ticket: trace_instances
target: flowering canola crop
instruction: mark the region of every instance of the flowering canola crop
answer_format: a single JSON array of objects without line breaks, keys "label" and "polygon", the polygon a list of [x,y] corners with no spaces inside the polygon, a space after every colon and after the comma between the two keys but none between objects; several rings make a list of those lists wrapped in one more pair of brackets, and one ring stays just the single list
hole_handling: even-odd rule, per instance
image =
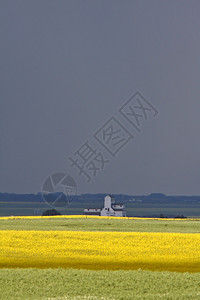
[{"label": "flowering canola crop", "polygon": [[200,234],[162,233],[112,232],[94,232],[72,231],[32,231],[4,230],[0,231],[0,267],[21,267],[52,268],[56,267],[71,268],[79,268],[99,270],[99,269],[116,270],[122,269],[125,270],[134,270],[138,269],[149,270],[165,270],[183,272],[200,272]]},{"label": "flowering canola crop", "polygon": [[199,218],[161,218],[163,219],[158,218],[144,217],[146,218],[138,217],[122,217],[102,216],[84,215],[56,215],[54,216],[16,216],[0,217],[0,220],[7,220],[30,219],[78,219],[85,219],[110,219],[117,220],[115,219],[128,220],[158,220],[177,221],[181,221],[186,220],[184,221],[193,220],[199,220]]}]

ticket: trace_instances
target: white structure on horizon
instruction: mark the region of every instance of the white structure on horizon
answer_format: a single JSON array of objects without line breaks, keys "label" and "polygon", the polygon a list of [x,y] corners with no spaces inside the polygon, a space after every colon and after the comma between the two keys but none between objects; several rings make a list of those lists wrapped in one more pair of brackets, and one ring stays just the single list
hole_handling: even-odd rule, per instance
[{"label": "white structure on horizon", "polygon": [[104,206],[101,210],[101,208],[92,208],[84,209],[84,214],[87,215],[92,215],[107,216],[124,217],[126,216],[125,210],[125,206],[122,204],[117,204],[116,205],[115,200],[112,196],[108,195],[104,198]]}]

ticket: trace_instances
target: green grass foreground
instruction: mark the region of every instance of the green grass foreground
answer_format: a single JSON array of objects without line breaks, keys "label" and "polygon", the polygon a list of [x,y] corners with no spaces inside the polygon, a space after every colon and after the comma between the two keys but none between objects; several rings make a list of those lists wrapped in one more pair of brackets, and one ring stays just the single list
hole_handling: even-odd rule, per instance
[{"label": "green grass foreground", "polygon": [[186,220],[188,219],[181,220],[151,219],[116,219],[112,218],[108,219],[100,218],[96,218],[92,219],[88,218],[64,218],[60,217],[58,218],[48,217],[50,218],[39,219],[8,219],[6,220],[0,219],[0,230],[49,230],[88,231],[118,231],[141,232],[166,232],[189,233],[200,233],[200,219],[192,220]]},{"label": "green grass foreground", "polygon": [[69,270],[59,269],[0,269],[0,299],[47,299],[52,300],[57,299],[81,300],[85,299],[96,300],[124,300],[145,299],[149,300],[166,299],[171,299],[175,300],[184,299],[200,299],[200,274],[160,272],[140,271],[95,271],[67,269]]}]

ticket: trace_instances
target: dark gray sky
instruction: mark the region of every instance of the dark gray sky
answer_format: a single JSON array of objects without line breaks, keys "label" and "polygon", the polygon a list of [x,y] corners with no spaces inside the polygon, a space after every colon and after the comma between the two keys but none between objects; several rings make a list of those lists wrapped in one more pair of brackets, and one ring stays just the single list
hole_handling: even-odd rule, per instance
[{"label": "dark gray sky", "polygon": [[[200,194],[200,140],[199,136],[200,122],[199,114],[200,108],[200,1],[153,1],[116,1],[34,0],[0,0],[0,123],[1,127],[0,144],[0,192],[30,193],[40,191],[44,179],[51,173],[62,171],[73,176],[78,186],[79,193],[107,192],[133,194],[145,194],[156,192],[178,195],[178,194],[195,195]],[[76,151],[87,140],[111,161],[88,185],[83,175],[79,177],[77,168],[70,166],[69,156],[74,156]],[[126,145],[114,159],[94,138],[93,134],[113,115],[135,138]],[[160,112],[155,118],[149,115],[148,120],[143,122],[140,134],[119,114],[118,110],[137,90]]]}]

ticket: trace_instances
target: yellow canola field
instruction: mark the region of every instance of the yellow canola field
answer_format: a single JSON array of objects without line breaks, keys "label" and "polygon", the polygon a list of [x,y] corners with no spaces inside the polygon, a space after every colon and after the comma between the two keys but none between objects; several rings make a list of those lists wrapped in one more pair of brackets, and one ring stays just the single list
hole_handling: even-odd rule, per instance
[{"label": "yellow canola field", "polygon": [[67,268],[79,268],[99,270],[101,269],[114,270],[124,269],[125,270],[135,270],[139,269],[148,270],[165,270],[183,272],[200,272],[200,234],[162,233],[113,232],[92,232],[70,231],[25,231],[5,230],[0,232],[0,268],[19,267],[54,268],[60,267]]},{"label": "yellow canola field", "polygon": [[138,217],[122,217],[104,216],[86,215],[56,215],[52,216],[16,216],[0,217],[0,220],[8,220],[27,219],[61,219],[75,219],[79,218],[84,219],[110,219],[117,220],[115,219],[128,220],[157,220],[161,221],[164,220],[171,221],[169,220],[176,221],[181,221],[186,220],[184,221],[193,220],[200,220],[199,218],[183,218],[185,219],[177,218],[152,218],[144,217],[146,218]]}]

